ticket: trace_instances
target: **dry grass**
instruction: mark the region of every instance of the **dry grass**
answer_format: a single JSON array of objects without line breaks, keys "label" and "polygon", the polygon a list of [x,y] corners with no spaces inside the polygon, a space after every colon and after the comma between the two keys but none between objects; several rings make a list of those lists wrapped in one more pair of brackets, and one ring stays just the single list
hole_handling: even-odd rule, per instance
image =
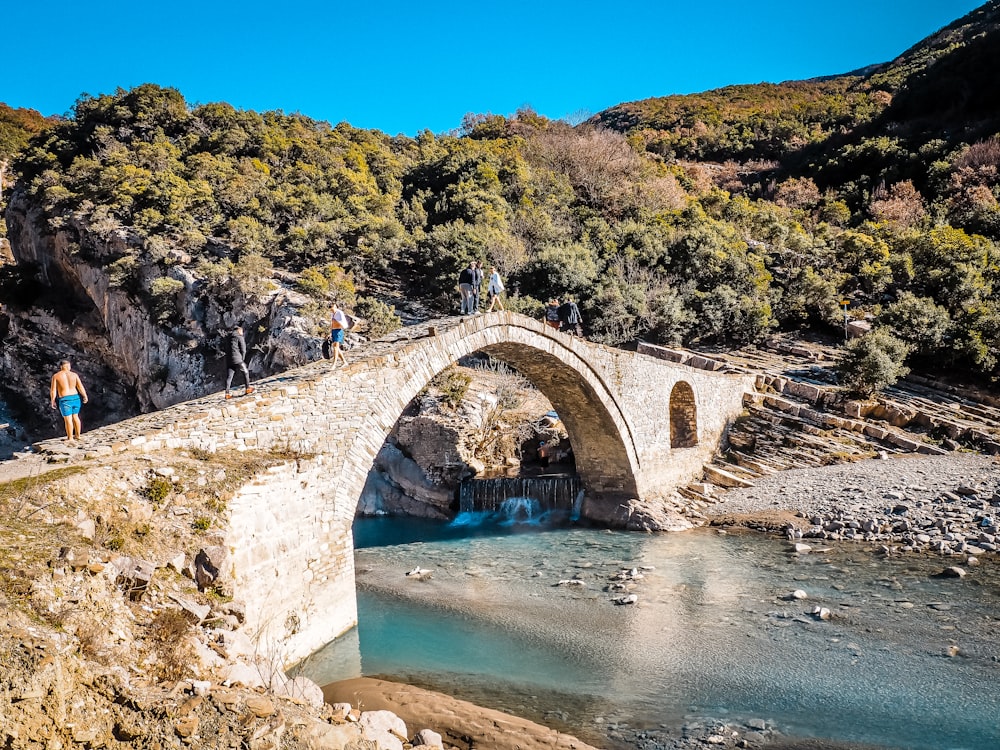
[{"label": "dry grass", "polygon": [[176,609],[167,609],[158,613],[148,626],[148,635],[158,659],[157,664],[160,678],[166,680],[176,680],[182,678],[185,674],[189,653],[184,636],[189,632],[191,625],[183,611]]}]

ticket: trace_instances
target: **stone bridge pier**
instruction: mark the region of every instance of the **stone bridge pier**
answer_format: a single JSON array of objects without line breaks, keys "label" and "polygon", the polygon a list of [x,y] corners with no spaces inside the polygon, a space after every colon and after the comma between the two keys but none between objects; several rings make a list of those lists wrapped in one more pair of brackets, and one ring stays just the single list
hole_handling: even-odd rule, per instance
[{"label": "stone bridge pier", "polygon": [[149,452],[194,446],[208,451],[276,449],[297,457],[246,484],[230,503],[227,537],[236,596],[247,602],[248,628],[266,642],[281,645],[281,658],[287,663],[301,659],[357,623],[351,530],[358,501],[375,456],[407,404],[440,372],[464,355],[482,351],[510,364],[529,379],[553,404],[569,433],[585,492],[583,515],[599,522],[627,528],[631,517],[680,484],[697,477],[718,446],[728,423],[742,411],[744,393],[754,390],[751,375],[710,372],[640,353],[610,348],[552,331],[540,322],[505,311],[467,318],[450,318],[405,328],[352,354],[348,366],[336,369],[323,360],[257,383],[253,396],[225,402],[216,394],[86,434],[88,449],[98,453],[131,450]]}]

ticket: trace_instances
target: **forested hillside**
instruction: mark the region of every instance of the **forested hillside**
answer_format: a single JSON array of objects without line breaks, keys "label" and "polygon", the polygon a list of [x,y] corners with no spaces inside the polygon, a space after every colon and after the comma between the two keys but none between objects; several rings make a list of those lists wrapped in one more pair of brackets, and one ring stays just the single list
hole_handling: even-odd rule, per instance
[{"label": "forested hillside", "polygon": [[[841,301],[906,343],[912,365],[925,368],[956,367],[992,376],[1000,353],[1000,108],[997,97],[1000,3],[994,0],[888,64],[853,76],[775,85],[735,86],[699,95],[651,100],[619,106],[576,128],[524,110],[511,116],[469,115],[456,134],[395,137],[293,115],[239,111],[224,103],[190,106],[180,92],[151,85],[78,101],[71,118],[37,135],[16,161],[18,202],[44,231],[80,226],[78,253],[87,254],[95,238],[129,233],[109,268],[114,280],[169,327],[178,263],[187,268],[201,294],[217,294],[228,280],[253,281],[279,270],[295,272],[299,288],[318,299],[355,288],[367,295],[376,281],[397,284],[441,314],[456,313],[456,274],[471,258],[497,265],[513,293],[513,308],[535,314],[549,296],[571,294],[581,299],[589,336],[616,345],[640,338],[668,344],[743,344],[779,328],[835,333],[843,323]],[[25,266],[7,278],[7,296],[33,271]],[[253,283],[240,283],[237,293],[254,294]]]},{"label": "forested hillside", "polygon": [[[31,137],[48,127],[53,122],[33,110],[12,108],[0,102],[0,213],[5,208],[4,196],[7,188],[14,179],[14,174],[11,168],[13,158],[24,149]],[[4,224],[0,220],[0,237],[4,237]]]}]

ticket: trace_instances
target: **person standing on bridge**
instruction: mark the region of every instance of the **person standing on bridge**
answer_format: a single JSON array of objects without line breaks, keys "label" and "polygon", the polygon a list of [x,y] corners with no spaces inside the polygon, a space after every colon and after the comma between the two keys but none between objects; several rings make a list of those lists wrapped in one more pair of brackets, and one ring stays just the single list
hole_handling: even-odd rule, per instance
[{"label": "person standing on bridge", "polygon": [[50,390],[50,402],[53,409],[57,409],[57,400],[60,414],[63,418],[66,432],[66,442],[72,442],[74,438],[79,439],[82,430],[81,421],[79,415],[81,403],[88,403],[88,396],[79,376],[71,370],[71,364],[69,360],[61,360],[60,369],[52,376]]},{"label": "person standing on bridge", "polygon": [[559,310],[560,302],[558,298],[552,298],[548,303],[545,309],[543,318],[546,325],[556,330],[559,330],[560,326]]},{"label": "person standing on bridge", "polygon": [[494,265],[491,269],[487,290],[489,305],[487,312],[493,312],[494,306],[498,304],[501,311],[505,309],[500,295],[504,291],[504,287],[497,269]]},{"label": "person standing on bridge", "polygon": [[337,302],[333,302],[331,308],[331,331],[330,338],[332,346],[332,351],[333,367],[337,367],[339,362],[343,365],[347,364],[345,356],[340,345],[344,342],[345,330],[350,326],[345,312],[339,306]]},{"label": "person standing on bridge", "polygon": [[558,313],[560,324],[560,330],[567,333],[581,337],[583,336],[582,325],[582,316],[576,303],[571,297],[564,297],[563,302],[558,308]]},{"label": "person standing on bridge", "polygon": [[246,345],[242,326],[237,325],[233,330],[227,340],[226,348],[227,376],[225,390],[225,399],[232,399],[231,389],[234,377],[237,370],[241,371],[244,381],[244,396],[251,393],[255,390],[250,384],[250,378],[248,368],[245,361],[246,355]]},{"label": "person standing on bridge", "polygon": [[471,261],[469,266],[461,271],[459,278],[459,288],[461,296],[461,314],[472,314],[473,291],[475,278],[474,274],[475,266],[475,262]]},{"label": "person standing on bridge", "polygon": [[473,261],[473,284],[472,311],[477,315],[480,311],[480,301],[482,286],[484,278],[482,267],[482,263],[478,261]]}]

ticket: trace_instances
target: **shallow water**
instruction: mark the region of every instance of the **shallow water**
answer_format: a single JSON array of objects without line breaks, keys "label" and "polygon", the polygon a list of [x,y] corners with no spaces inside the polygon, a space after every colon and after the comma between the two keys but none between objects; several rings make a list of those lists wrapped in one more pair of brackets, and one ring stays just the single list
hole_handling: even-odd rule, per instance
[{"label": "shallow water", "polygon": [[[859,546],[842,544],[827,551],[796,556],[783,541],[748,533],[723,535],[713,530],[657,535],[577,529],[547,530],[467,524],[463,527],[382,519],[356,523],[359,628],[313,657],[303,671],[322,683],[353,676],[360,672],[410,682],[567,730],[595,744],[612,747],[622,728],[678,734],[684,722],[709,717],[733,723],[763,718],[785,734],[904,748],[1000,748],[1000,569],[988,560],[963,580],[933,577],[954,560],[919,558],[874,558]],[[611,577],[633,567],[643,578],[632,581],[638,604],[617,607],[611,600],[625,592],[606,592]],[[834,618],[822,622],[809,614],[815,605],[830,608]],[[433,571],[426,581],[404,575],[417,567]],[[784,598],[797,588],[809,593],[805,601]],[[583,585],[557,584],[576,577]],[[362,546],[379,540],[387,546]]]}]

